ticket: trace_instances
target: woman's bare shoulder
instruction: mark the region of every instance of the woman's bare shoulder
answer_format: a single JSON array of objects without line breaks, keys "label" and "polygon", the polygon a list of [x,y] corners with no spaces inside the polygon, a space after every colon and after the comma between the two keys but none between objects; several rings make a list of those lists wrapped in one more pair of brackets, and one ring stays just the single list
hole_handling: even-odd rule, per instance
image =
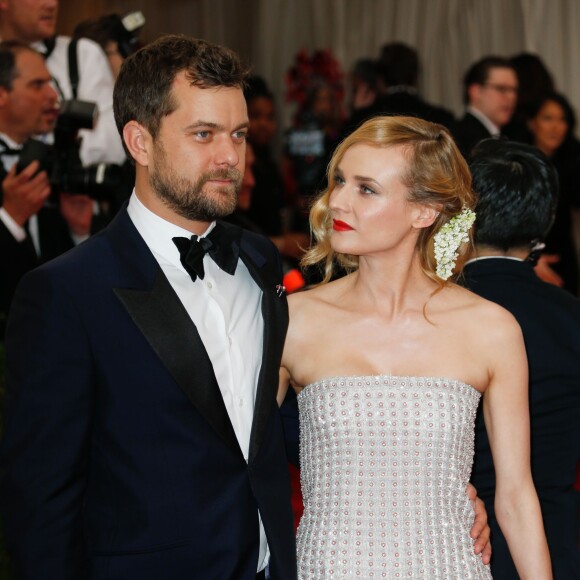
[{"label": "woman's bare shoulder", "polygon": [[479,332],[485,331],[486,335],[495,338],[502,338],[502,342],[508,337],[521,334],[521,329],[516,319],[508,310],[496,303],[486,299],[460,286],[453,286],[450,303],[455,305],[454,311],[463,324],[467,325]]},{"label": "woman's bare shoulder", "polygon": [[325,305],[332,305],[336,303],[336,297],[342,293],[347,285],[347,282],[345,278],[313,287],[291,294],[288,298],[289,306],[291,312],[301,310],[307,308],[319,308]]}]

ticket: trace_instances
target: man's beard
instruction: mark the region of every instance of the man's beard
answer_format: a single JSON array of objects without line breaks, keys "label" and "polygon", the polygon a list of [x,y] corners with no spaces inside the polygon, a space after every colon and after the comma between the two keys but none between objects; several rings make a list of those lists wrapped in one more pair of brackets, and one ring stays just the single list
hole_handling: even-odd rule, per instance
[{"label": "man's beard", "polygon": [[[150,174],[151,187],[166,205],[177,214],[189,220],[208,222],[232,214],[236,207],[238,194],[242,185],[243,176],[237,169],[231,168],[216,169],[204,172],[194,181],[176,174],[168,167],[166,153],[159,143],[156,147],[156,167]],[[205,187],[207,182],[213,180],[231,180],[230,184],[212,188],[209,192]]]}]

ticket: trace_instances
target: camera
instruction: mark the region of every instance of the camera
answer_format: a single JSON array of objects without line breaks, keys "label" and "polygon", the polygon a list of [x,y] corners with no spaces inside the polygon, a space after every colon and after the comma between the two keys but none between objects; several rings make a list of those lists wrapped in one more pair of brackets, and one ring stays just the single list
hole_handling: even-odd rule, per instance
[{"label": "camera", "polygon": [[145,17],[141,11],[135,11],[129,13],[122,17],[117,17],[118,21],[114,30],[116,39],[118,43],[119,51],[124,58],[126,58],[135,51],[138,43],[138,33],[145,23]]},{"label": "camera", "polygon": [[35,139],[30,139],[24,144],[17,166],[18,173],[35,160],[39,162],[39,171],[46,171],[51,185],[51,193],[54,199],[59,193],[84,194],[98,200],[109,199],[123,185],[124,171],[120,165],[101,163],[84,167],[79,156],[80,142],[77,132],[81,129],[93,129],[99,112],[95,103],[75,99],[63,102],[54,132],[54,145],[49,145]]}]

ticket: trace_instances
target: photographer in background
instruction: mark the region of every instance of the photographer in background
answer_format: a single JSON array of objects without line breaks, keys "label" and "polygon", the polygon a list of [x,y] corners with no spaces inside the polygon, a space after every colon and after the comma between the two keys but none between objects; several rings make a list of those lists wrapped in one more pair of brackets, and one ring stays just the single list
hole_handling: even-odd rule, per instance
[{"label": "photographer in background", "polygon": [[55,31],[58,9],[58,0],[0,0],[0,40],[15,40],[25,44],[31,44],[45,55],[47,67],[54,79],[61,100],[76,98],[82,100],[96,102],[99,112],[99,119],[95,129],[81,131],[82,141],[80,155],[82,162],[85,166],[101,163],[123,164],[126,158],[119,135],[115,126],[112,108],[113,76],[104,51],[94,42],[84,37],[72,43],[70,38],[62,36],[55,36]]},{"label": "photographer in background", "polygon": [[5,320],[14,291],[21,277],[28,271],[40,264],[55,257],[89,236],[92,220],[92,200],[86,195],[60,194],[59,206],[46,204],[52,190],[47,173],[39,170],[39,161],[34,161],[19,171],[18,162],[23,147],[33,135],[50,132],[55,128],[58,116],[58,97],[51,83],[51,78],[42,55],[29,46],[15,42],[1,42],[0,47],[0,268],[2,279],[0,286],[0,340],[3,336]]},{"label": "photographer in background", "polygon": [[[134,11],[123,16],[113,13],[104,15],[98,18],[82,21],[76,27],[73,33],[73,40],[87,38],[99,44],[107,56],[112,74],[115,80],[125,59],[139,47],[138,34],[146,21],[141,11]],[[132,192],[135,179],[135,166],[127,159],[118,175],[118,186],[112,189],[106,199],[100,199],[100,207],[104,215],[111,217],[117,213]]]},{"label": "photographer in background", "polygon": [[107,56],[113,77],[116,80],[123,62],[139,45],[137,34],[146,21],[141,11],[134,11],[123,16],[113,13],[80,22],[75,28],[72,39],[88,38],[99,44]]}]

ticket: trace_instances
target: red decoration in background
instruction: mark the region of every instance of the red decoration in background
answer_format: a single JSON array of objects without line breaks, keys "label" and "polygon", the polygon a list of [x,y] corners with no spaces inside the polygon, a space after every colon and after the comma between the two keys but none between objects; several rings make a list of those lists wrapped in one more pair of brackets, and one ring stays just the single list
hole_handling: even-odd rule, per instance
[{"label": "red decoration in background", "polygon": [[291,493],[291,502],[294,519],[294,527],[296,532],[303,513],[304,506],[303,505],[303,500],[301,492],[300,475],[300,470],[289,462],[288,466],[290,475]]},{"label": "red decoration in background", "polygon": [[305,286],[305,281],[300,271],[296,269],[292,269],[284,275],[283,283],[288,293],[289,294],[298,290]]},{"label": "red decoration in background", "polygon": [[308,99],[310,91],[317,81],[322,81],[332,89],[336,100],[342,102],[344,95],[344,76],[341,65],[329,49],[317,50],[310,55],[307,50],[303,49],[295,55],[294,63],[287,72],[285,76],[286,88],[286,101],[295,102],[301,107],[305,105]]}]

